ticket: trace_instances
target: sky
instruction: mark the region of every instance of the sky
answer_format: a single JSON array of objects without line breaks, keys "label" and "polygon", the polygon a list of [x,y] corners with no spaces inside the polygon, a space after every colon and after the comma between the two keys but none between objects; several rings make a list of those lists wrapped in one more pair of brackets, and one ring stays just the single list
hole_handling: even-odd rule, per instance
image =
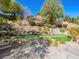
[{"label": "sky", "polygon": [[[70,17],[79,16],[79,0],[62,0],[62,2],[64,9],[64,14],[67,16],[72,16]],[[18,2],[23,5],[23,6],[28,8],[33,15],[36,15],[40,10],[45,0],[15,0]]]}]

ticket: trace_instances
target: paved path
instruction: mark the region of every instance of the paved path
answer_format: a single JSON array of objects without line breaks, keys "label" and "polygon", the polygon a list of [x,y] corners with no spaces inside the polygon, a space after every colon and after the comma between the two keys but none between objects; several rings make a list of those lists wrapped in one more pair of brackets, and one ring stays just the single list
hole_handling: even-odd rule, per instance
[{"label": "paved path", "polygon": [[49,49],[50,53],[48,54],[48,58],[46,56],[46,59],[75,59],[79,59],[79,44],[73,43],[68,43],[65,45],[59,45],[59,47],[50,47]]},{"label": "paved path", "polygon": [[[45,56],[45,58],[41,58],[44,59],[79,59],[79,44],[71,42],[69,42],[65,44],[61,44],[57,47],[52,46],[52,45],[48,48],[48,52]],[[7,56],[1,59],[27,59],[27,56],[27,54],[23,55],[23,53],[19,58],[15,58],[11,56],[13,55]],[[33,53],[29,52],[31,53],[31,57],[29,58],[28,59],[42,59],[38,56],[37,57],[38,53],[37,55],[34,56],[35,53]],[[27,52],[27,51],[26,50],[26,52]],[[17,52],[16,51],[16,53],[17,53]],[[34,57],[36,58],[33,58]]]}]

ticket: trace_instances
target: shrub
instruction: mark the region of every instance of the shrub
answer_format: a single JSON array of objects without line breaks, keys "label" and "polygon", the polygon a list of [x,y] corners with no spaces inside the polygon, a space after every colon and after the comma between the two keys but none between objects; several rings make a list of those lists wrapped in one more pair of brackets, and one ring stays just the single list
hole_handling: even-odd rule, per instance
[{"label": "shrub", "polygon": [[54,23],[56,26],[57,27],[61,28],[62,26],[62,21],[58,20],[57,19]]},{"label": "shrub", "polygon": [[65,32],[67,30],[64,28],[60,28],[60,32]]},{"label": "shrub", "polygon": [[67,28],[67,24],[63,24],[63,28]]},{"label": "shrub", "polygon": [[48,39],[48,43],[51,44],[55,45],[53,46],[58,46],[58,44],[64,44],[65,42],[66,41],[59,39],[61,40],[55,39]]},{"label": "shrub", "polygon": [[36,27],[37,26],[41,27],[45,25],[42,23],[36,23]]},{"label": "shrub", "polygon": [[35,26],[36,25],[35,22],[36,21],[30,20],[29,19],[29,23],[31,26]]},{"label": "shrub", "polygon": [[70,34],[73,36],[79,35],[79,28],[71,28],[70,30]]},{"label": "shrub", "polygon": [[47,23],[43,25],[47,26],[45,27],[51,28],[54,26],[52,25]]}]

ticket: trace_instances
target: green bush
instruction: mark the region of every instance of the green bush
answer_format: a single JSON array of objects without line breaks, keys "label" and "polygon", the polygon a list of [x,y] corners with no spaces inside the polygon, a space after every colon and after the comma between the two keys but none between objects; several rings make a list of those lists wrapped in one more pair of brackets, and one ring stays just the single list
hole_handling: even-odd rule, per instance
[{"label": "green bush", "polygon": [[51,28],[54,26],[52,25],[47,23],[43,25],[47,26],[45,27]]},{"label": "green bush", "polygon": [[45,25],[42,23],[36,23],[36,27],[37,26],[41,27]]},{"label": "green bush", "polygon": [[60,28],[60,32],[64,32],[68,29],[63,28]]},{"label": "green bush", "polygon": [[29,19],[29,23],[31,26],[35,26],[36,25],[35,22],[36,21],[30,20]]},{"label": "green bush", "polygon": [[79,35],[79,28],[70,28],[72,29],[68,29],[70,30],[70,34],[73,36],[75,36]]}]

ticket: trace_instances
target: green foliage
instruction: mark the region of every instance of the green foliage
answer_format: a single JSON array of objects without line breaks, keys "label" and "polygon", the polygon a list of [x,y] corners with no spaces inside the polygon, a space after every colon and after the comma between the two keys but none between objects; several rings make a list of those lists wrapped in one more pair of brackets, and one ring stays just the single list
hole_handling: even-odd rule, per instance
[{"label": "green foliage", "polygon": [[18,18],[17,16],[15,21],[17,24],[21,24],[21,17],[18,16]]},{"label": "green foliage", "polygon": [[[0,10],[2,10],[3,14],[0,14],[0,16],[1,16],[8,19],[13,20],[14,19],[15,21],[16,17],[16,16],[20,16],[18,15],[23,16],[24,10],[24,8],[18,3],[17,3],[13,0],[7,0],[3,1],[5,0],[0,0]],[[12,16],[6,15],[7,14],[12,14]]]},{"label": "green foliage", "polygon": [[52,22],[55,20],[57,19],[55,18],[61,18],[63,15],[63,8],[60,0],[45,0],[44,6],[43,4],[41,11],[40,12],[41,15],[46,17],[48,20],[47,22],[51,23]]},{"label": "green foliage", "polygon": [[52,25],[47,23],[43,25],[47,27],[49,28],[52,28],[54,26]]},{"label": "green foliage", "polygon": [[0,23],[0,30],[3,31],[9,31],[13,30],[12,25],[8,24],[4,22],[5,23]]},{"label": "green foliage", "polygon": [[65,16],[64,19],[64,21],[66,21],[74,23],[79,24],[79,17],[73,17]]},{"label": "green foliage", "polygon": [[79,28],[70,28],[69,30],[71,35],[73,39],[73,41],[76,41],[76,36],[79,36]]},{"label": "green foliage", "polygon": [[3,23],[0,23],[0,40],[3,39],[7,40],[5,39],[11,39],[11,37],[15,36],[12,31],[14,31],[16,29],[12,27],[14,26],[5,22],[1,22]]},{"label": "green foliage", "polygon": [[12,1],[13,0],[7,0],[3,1],[5,0],[0,0],[1,1],[0,4],[0,10],[1,8],[4,12],[9,13],[21,13],[22,12],[22,8],[20,4]]},{"label": "green foliage", "polygon": [[37,26],[41,27],[45,25],[42,23],[36,23],[36,27]]},{"label": "green foliage", "polygon": [[30,20],[29,19],[29,23],[31,26],[35,26],[36,25],[35,22],[36,21]]},{"label": "green foliage", "polygon": [[46,34],[48,33],[48,27],[44,26],[40,29],[40,31],[41,33]]},{"label": "green foliage", "polygon": [[65,28],[60,28],[60,32],[64,32],[68,29]]},{"label": "green foliage", "polygon": [[58,46],[58,44],[64,44],[66,41],[59,39],[61,40],[52,39],[48,39],[48,43],[50,44],[54,44],[54,46]]},{"label": "green foliage", "polygon": [[74,21],[74,23],[78,24],[79,26],[79,17],[76,17]]},{"label": "green foliage", "polygon": [[32,17],[33,19],[33,15],[31,14],[27,16],[27,18],[29,21]]},{"label": "green foliage", "polygon": [[70,29],[70,34],[74,37],[78,35],[79,35],[79,28],[70,28],[69,31]]},{"label": "green foliage", "polygon": [[70,21],[72,19],[68,16],[65,16],[64,19],[64,21]]},{"label": "green foliage", "polygon": [[74,23],[75,19],[74,17],[65,16],[64,19],[64,21],[66,21]]},{"label": "green foliage", "polygon": [[12,0],[7,0],[3,1],[5,0],[0,0],[0,7],[1,9],[5,9],[11,7],[12,3]]}]

